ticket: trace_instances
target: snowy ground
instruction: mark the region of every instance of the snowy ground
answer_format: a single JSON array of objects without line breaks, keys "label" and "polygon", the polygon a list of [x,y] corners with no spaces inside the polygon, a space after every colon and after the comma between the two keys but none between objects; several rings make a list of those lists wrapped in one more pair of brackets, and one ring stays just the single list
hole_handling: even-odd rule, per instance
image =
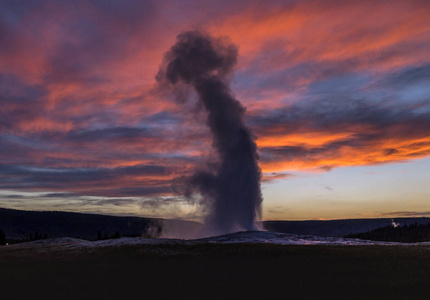
[{"label": "snowy ground", "polygon": [[[6,246],[9,251],[14,249],[18,251],[33,251],[37,249],[38,252],[45,252],[61,250],[89,250],[104,247],[117,247],[129,245],[192,245],[208,243],[213,244],[251,243],[258,244],[297,245],[392,245],[415,245],[413,244],[408,244],[389,242],[379,242],[356,239],[348,239],[332,237],[321,237],[306,235],[300,235],[263,231],[243,231],[219,236],[197,239],[186,240],[161,238],[125,237],[117,239],[113,239],[97,241],[89,241],[73,238],[61,238],[42,240]],[[426,243],[420,243],[420,245],[430,245],[430,241]]]},{"label": "snowy ground", "polygon": [[378,242],[355,239],[349,239],[334,237],[321,237],[309,235],[301,235],[263,231],[245,231],[241,232],[218,236],[200,239],[189,241],[192,242],[223,243],[266,243],[282,245],[397,245],[401,243]]}]

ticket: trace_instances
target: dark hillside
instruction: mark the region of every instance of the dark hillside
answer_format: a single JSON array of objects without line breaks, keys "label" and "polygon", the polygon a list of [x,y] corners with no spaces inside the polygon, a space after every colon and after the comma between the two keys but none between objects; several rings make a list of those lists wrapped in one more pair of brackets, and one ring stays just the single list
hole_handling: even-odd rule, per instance
[{"label": "dark hillside", "polygon": [[94,240],[101,238],[108,238],[113,237],[117,233],[122,236],[159,236],[164,226],[171,223],[178,226],[181,225],[193,226],[193,222],[134,217],[123,217],[55,211],[24,211],[0,208],[0,229],[5,233],[7,240],[30,240],[35,238],[36,236],[41,237],[55,238],[62,237],[78,237],[83,239]]},{"label": "dark hillside", "polygon": [[287,233],[319,236],[326,237],[343,237],[350,234],[359,233],[373,230],[380,227],[391,226],[393,220],[401,226],[413,224],[415,223],[420,224],[425,224],[430,223],[430,218],[381,218],[379,219],[355,219],[333,220],[320,220],[298,221],[267,221],[263,222],[264,229],[270,231]]},{"label": "dark hillside", "polygon": [[430,223],[425,224],[421,224],[415,223],[416,224],[405,225],[396,227],[392,226],[387,226],[369,231],[355,234],[351,234],[346,236],[348,238],[356,238],[368,240],[379,241],[400,242],[405,243],[409,243],[426,242],[430,241]]}]

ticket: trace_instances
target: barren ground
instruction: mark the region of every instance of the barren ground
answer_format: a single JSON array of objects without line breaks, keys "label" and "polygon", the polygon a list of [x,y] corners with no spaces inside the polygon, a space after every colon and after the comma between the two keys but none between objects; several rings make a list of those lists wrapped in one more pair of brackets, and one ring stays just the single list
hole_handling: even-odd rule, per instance
[{"label": "barren ground", "polygon": [[79,249],[54,249],[47,247],[43,250],[38,246],[16,249],[12,247],[0,247],[0,289],[1,299],[21,299],[37,297],[63,299],[123,299],[127,298],[156,299],[240,299],[247,297],[266,299],[274,298],[293,299],[427,299],[430,292],[430,245],[390,246],[371,245],[359,246],[285,245],[259,244],[173,244],[126,245]]}]

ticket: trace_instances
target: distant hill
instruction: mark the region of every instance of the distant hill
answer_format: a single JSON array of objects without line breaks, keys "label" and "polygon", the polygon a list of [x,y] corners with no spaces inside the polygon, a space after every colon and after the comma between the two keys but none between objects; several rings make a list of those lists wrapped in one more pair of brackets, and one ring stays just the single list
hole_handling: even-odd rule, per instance
[{"label": "distant hill", "polygon": [[[69,237],[90,240],[95,240],[99,238],[110,238],[116,236],[142,236],[176,238],[196,238],[202,224],[190,221],[134,217],[124,217],[55,211],[26,211],[0,208],[0,228],[4,233],[8,241],[20,241],[46,237],[51,238]],[[268,231],[306,235],[312,235],[324,237],[343,237],[350,234],[360,233],[391,225],[393,218],[387,219],[355,219],[320,221],[262,221],[263,228]],[[430,223],[430,218],[395,218],[395,222],[401,226],[413,224],[425,224]]]},{"label": "distant hill", "polygon": [[346,238],[357,238],[366,240],[395,242],[410,243],[426,242],[430,241],[430,223],[422,224],[415,223],[407,225],[399,226],[387,226],[375,229],[370,231],[359,233],[347,235]]},{"label": "distant hill", "polygon": [[320,220],[298,221],[264,221],[263,224],[264,229],[269,231],[287,233],[310,235],[325,237],[343,237],[347,235],[364,232],[387,226],[391,226],[393,220],[401,226],[413,224],[426,224],[430,222],[430,218],[379,218],[377,219],[355,219],[333,220]]},{"label": "distant hill", "polygon": [[29,240],[39,237],[42,238],[77,237],[82,239],[93,240],[100,238],[109,238],[118,234],[121,236],[146,236],[157,237],[162,234],[167,236],[172,235],[179,235],[179,231],[190,232],[194,232],[200,227],[199,223],[177,220],[168,220],[152,218],[130,217],[124,217],[56,211],[26,211],[0,208],[0,229],[5,233],[7,241],[16,240],[16,241]]}]

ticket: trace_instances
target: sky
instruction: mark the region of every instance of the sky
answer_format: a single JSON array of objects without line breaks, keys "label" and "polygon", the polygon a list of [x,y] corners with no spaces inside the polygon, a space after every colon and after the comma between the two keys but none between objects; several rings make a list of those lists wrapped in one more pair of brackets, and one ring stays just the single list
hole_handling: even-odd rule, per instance
[{"label": "sky", "polygon": [[30,210],[57,210],[122,215],[201,220],[206,208],[176,192],[177,179],[192,173],[213,152],[210,132],[206,125],[205,114],[192,91],[165,89],[155,80],[164,56],[182,32],[196,30],[227,40],[238,47],[238,60],[230,79],[230,87],[235,97],[246,107],[245,122],[256,137],[262,173],[263,220],[293,220],[430,216],[430,44],[430,1],[338,1],[246,1],[92,0],[61,1],[45,0],[22,1],[0,0],[0,207]]}]

